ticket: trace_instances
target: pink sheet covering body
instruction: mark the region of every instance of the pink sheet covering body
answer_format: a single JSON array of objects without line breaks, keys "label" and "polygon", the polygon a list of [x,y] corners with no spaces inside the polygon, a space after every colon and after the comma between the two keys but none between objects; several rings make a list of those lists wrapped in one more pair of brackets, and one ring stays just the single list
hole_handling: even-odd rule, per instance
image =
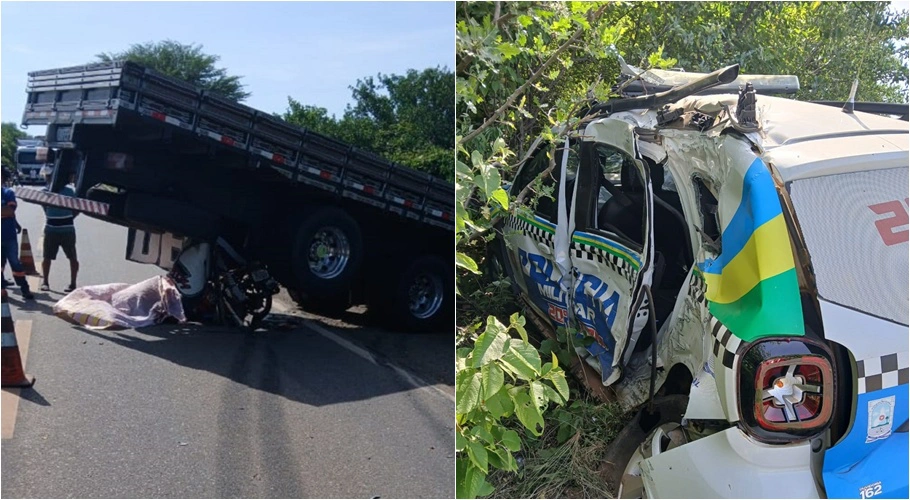
[{"label": "pink sheet covering body", "polygon": [[160,323],[169,317],[182,322],[186,320],[179,292],[174,283],[167,277],[156,276],[133,285],[121,283],[88,286],[79,288],[64,297],[54,305],[53,310],[56,315],[69,321],[94,329],[125,328],[137,328]]}]

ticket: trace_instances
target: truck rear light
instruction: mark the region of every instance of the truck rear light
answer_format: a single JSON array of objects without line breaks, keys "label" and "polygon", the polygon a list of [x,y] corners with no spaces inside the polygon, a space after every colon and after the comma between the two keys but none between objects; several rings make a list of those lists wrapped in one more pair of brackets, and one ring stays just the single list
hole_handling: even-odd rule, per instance
[{"label": "truck rear light", "polygon": [[741,421],[746,431],[761,441],[772,443],[783,443],[811,438],[824,431],[831,423],[836,396],[834,371],[831,362],[832,356],[824,346],[807,339],[779,339],[755,343],[742,357],[739,374]]}]

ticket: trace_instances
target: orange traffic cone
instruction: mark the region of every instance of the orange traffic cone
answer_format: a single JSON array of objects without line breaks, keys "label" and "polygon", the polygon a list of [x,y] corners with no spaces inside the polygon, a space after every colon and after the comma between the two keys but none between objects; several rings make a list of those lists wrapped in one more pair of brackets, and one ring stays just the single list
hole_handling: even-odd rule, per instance
[{"label": "orange traffic cone", "polygon": [[2,383],[2,387],[30,387],[35,383],[35,378],[25,374],[22,364],[20,353],[16,339],[14,322],[12,318],[8,302],[8,295],[4,288],[2,291]]},{"label": "orange traffic cone", "polygon": [[19,259],[27,275],[39,275],[36,268],[34,258],[32,254],[30,242],[27,229],[22,228],[21,242]]}]

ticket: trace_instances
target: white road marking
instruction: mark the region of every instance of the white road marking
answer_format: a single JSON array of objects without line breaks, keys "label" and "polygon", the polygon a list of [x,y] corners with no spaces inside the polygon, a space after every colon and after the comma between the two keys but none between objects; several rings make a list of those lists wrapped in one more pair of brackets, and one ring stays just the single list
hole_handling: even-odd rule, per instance
[{"label": "white road marking", "polygon": [[399,376],[418,389],[430,389],[442,395],[454,403],[456,400],[454,395],[447,392],[434,385],[427,382],[392,363],[386,363],[380,365],[373,355],[373,354],[310,320],[303,320],[307,327],[355,354],[372,363],[377,366],[386,366],[396,372]]}]

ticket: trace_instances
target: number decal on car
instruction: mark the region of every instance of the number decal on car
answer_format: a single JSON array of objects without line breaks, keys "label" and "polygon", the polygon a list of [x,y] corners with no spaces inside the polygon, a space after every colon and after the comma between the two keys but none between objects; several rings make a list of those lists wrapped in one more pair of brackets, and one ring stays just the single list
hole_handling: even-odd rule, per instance
[{"label": "number decal on car", "polygon": [[880,481],[868,485],[860,488],[860,492],[861,498],[866,499],[871,498],[882,493],[882,486]]},{"label": "number decal on car", "polygon": [[905,199],[902,204],[899,199],[868,206],[872,211],[879,215],[891,214],[891,217],[881,218],[876,220],[875,225],[882,239],[886,246],[890,246],[901,243],[906,243],[910,237],[910,229],[907,227],[910,222],[907,209],[908,199]]}]

